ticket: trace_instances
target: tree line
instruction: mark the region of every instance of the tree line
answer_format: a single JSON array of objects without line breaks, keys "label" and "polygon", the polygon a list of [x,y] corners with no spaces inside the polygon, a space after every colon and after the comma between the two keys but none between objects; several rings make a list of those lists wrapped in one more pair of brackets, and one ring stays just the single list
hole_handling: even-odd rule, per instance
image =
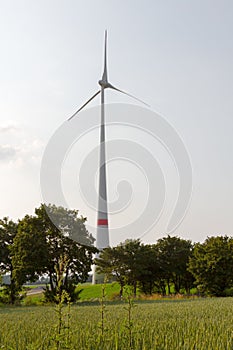
[{"label": "tree line", "polygon": [[174,293],[183,293],[190,294],[191,289],[195,287],[198,294],[216,296],[222,296],[233,295],[233,239],[226,236],[222,236],[208,237],[204,243],[193,243],[189,240],[182,239],[176,236],[171,237],[169,235],[158,240],[156,244],[143,244],[138,240],[128,240],[115,247],[108,247],[101,252],[99,257],[96,261],[98,273],[103,273],[110,277],[114,277],[119,283],[121,287],[121,295],[125,284],[132,285],[135,295],[138,286],[144,294],[160,293],[164,295]]},{"label": "tree line", "polygon": [[[164,295],[174,293],[189,293],[194,286],[198,293],[219,296],[233,295],[233,238],[225,236],[208,237],[204,243],[194,243],[176,236],[167,236],[160,239],[154,244],[144,244],[138,239],[125,241],[114,247],[108,247],[100,252],[94,247],[94,238],[87,230],[85,226],[86,218],[79,216],[78,210],[70,210],[52,205],[46,206],[42,205],[35,209],[35,215],[27,215],[16,223],[6,217],[0,220],[0,276],[7,274],[11,277],[8,285],[2,279],[2,289],[0,295],[0,300],[14,304],[21,296],[22,286],[28,281],[33,282],[42,276],[47,275],[49,281],[44,292],[46,301],[55,301],[56,295],[65,290],[73,301],[77,298],[76,285],[87,280],[93,263],[97,264],[97,272],[119,282],[121,296],[126,285],[132,285],[135,294],[138,287],[144,294],[160,293]],[[50,220],[51,215],[58,225],[59,229]],[[94,259],[94,254],[98,252],[98,258]]]}]

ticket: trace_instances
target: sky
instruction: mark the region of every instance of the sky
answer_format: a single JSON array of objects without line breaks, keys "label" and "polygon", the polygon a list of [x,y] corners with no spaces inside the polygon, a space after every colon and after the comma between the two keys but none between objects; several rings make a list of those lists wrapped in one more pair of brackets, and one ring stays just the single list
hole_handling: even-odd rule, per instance
[{"label": "sky", "polygon": [[[42,203],[40,176],[41,162],[47,144],[56,131],[98,88],[97,83],[102,74],[104,29],[108,29],[108,58],[109,78],[112,83],[145,101],[174,128],[182,139],[191,161],[193,174],[193,189],[191,201],[184,219],[172,234],[194,241],[202,241],[208,236],[220,234],[232,235],[233,164],[232,159],[233,140],[232,136],[233,124],[233,56],[232,21],[233,5],[232,1],[199,1],[131,1],[52,1],[0,1],[0,102],[0,217],[7,216],[15,220],[33,212]],[[164,168],[168,195],[163,214],[155,227],[143,236],[142,241],[150,243],[165,235],[167,224],[175,201],[177,182],[169,155],[161,150],[159,145],[152,145],[147,136],[134,131],[130,135],[148,147]],[[62,169],[67,198],[72,190],[69,181],[73,183],[78,180],[72,175],[78,173],[78,169],[73,169],[75,161],[69,161],[72,151],[67,157],[67,166]],[[74,154],[82,159],[95,147],[98,142],[98,132],[94,133],[82,141]],[[70,197],[70,205],[79,209],[81,214],[88,217],[88,222],[94,224],[97,215],[77,196],[78,204]],[[109,197],[114,196],[114,181],[118,182],[121,176],[110,162],[108,170],[109,186]],[[135,104],[133,100],[126,96],[109,91],[107,95],[108,103]],[[141,199],[147,191],[143,183],[140,187],[141,194],[135,193],[133,207],[136,213],[140,211]],[[117,133],[127,134],[126,127],[114,130],[109,127],[106,138],[115,139]],[[113,245],[124,238],[137,238],[132,231],[122,237],[109,237]],[[123,225],[128,218],[117,214],[109,218],[113,226],[121,220]],[[142,183],[141,174],[130,182]],[[99,105],[98,97],[90,106]],[[134,171],[129,164],[128,173],[132,175]],[[123,180],[128,176],[122,173]]]}]

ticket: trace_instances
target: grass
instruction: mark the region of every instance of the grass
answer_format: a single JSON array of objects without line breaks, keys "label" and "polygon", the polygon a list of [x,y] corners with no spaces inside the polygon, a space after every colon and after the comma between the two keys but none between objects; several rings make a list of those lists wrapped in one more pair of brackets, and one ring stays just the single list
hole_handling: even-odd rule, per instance
[{"label": "grass", "polygon": [[[80,297],[79,302],[90,301],[98,301],[102,294],[102,285],[100,284],[93,285],[90,283],[85,283],[77,286],[77,290],[82,290],[79,296]],[[105,299],[106,301],[110,301],[119,299],[120,285],[116,282],[111,283],[107,283],[105,287],[106,298]],[[23,304],[28,306],[31,305],[42,304],[43,300],[43,293],[38,293],[40,294],[29,295],[24,299]],[[183,295],[182,296],[178,295],[172,295],[164,297],[161,297],[161,295],[155,294],[151,296],[146,296],[140,295],[140,293],[138,290],[138,297],[143,299],[154,300],[158,300],[172,298],[172,299],[183,298],[187,298],[187,296]],[[196,289],[192,289],[192,294],[196,292]],[[28,288],[33,289],[34,286]],[[45,285],[40,285],[43,286]]]},{"label": "grass", "polygon": [[[79,296],[80,296],[80,301],[92,301],[97,300],[101,297],[102,293],[102,285],[100,284],[92,285],[91,283],[87,283],[85,284],[80,285],[76,288],[79,290],[82,289],[82,291]],[[119,296],[120,288],[119,284],[115,282],[111,283],[106,284],[105,288],[106,298],[108,300],[112,300],[116,298]]]},{"label": "grass", "polygon": [[[89,350],[126,350],[130,349],[139,350],[213,350],[233,350],[232,326],[233,322],[233,298],[207,298],[207,299],[146,301],[136,302],[136,307],[132,309],[131,321],[132,325],[132,346],[129,345],[128,333],[126,329],[127,321],[127,303],[122,302],[107,304],[105,314],[106,330],[103,337],[99,337],[100,330],[98,325],[101,319],[100,306],[81,303],[71,308],[71,344],[70,349]],[[0,349],[15,350],[45,350],[54,349],[53,341],[56,321],[56,314],[52,306],[39,306],[37,307],[6,307],[0,308]]]},{"label": "grass", "polygon": [[23,305],[28,306],[39,305],[43,305],[43,293],[37,293],[39,294],[29,295],[27,296],[23,299],[22,304]]},{"label": "grass", "polygon": [[[93,285],[90,283],[86,283],[77,286],[77,290],[82,290],[79,296],[80,297],[79,302],[92,301],[98,301],[102,294],[102,285]],[[118,299],[120,288],[119,284],[115,282],[113,283],[106,284],[105,290],[106,294],[106,300],[111,300]],[[22,305],[28,305],[26,306],[35,305],[39,305],[43,304],[43,293],[37,293],[39,294],[27,295],[26,298],[22,301]]]}]

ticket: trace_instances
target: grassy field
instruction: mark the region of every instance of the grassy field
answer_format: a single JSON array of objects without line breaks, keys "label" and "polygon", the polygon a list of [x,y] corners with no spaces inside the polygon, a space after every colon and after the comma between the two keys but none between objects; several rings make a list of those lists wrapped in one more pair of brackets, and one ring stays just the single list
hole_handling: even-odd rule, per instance
[{"label": "grassy field", "polygon": [[[102,285],[100,284],[93,285],[90,283],[85,283],[77,286],[77,290],[81,290],[81,292],[79,296],[79,300],[80,302],[87,301],[98,301],[102,294]],[[114,283],[107,283],[105,286],[106,300],[115,300],[119,298],[120,287],[118,283],[116,282],[112,282]],[[35,295],[27,296],[26,298],[23,302],[24,305],[28,305],[37,304],[43,299],[42,297],[42,293],[39,295]],[[45,285],[37,285],[33,286],[27,286],[26,288],[30,289],[34,289],[38,287],[45,287]],[[192,296],[196,293],[196,289],[194,287],[191,291]],[[141,294],[139,290],[137,292],[138,297],[142,296],[143,299],[145,297]],[[161,299],[162,298],[158,295],[154,295],[153,298],[157,299]],[[171,290],[173,293],[174,289],[172,285]],[[175,296],[170,295],[171,299]],[[169,297],[165,297],[164,299],[169,298]],[[184,297],[186,297],[185,294]]]},{"label": "grassy field", "polygon": [[[77,290],[81,290],[81,292],[79,296],[79,302],[90,301],[98,301],[102,294],[102,286],[101,284],[93,285],[90,283],[84,283],[86,284],[78,285]],[[114,282],[115,283],[109,283],[105,285],[106,300],[113,300],[118,299],[119,295],[120,287],[118,283]],[[38,294],[34,295],[29,295],[23,300],[22,304],[30,306],[31,305],[35,305],[42,304],[43,302],[43,293]],[[33,290],[38,286],[30,286],[26,288]],[[45,287],[45,285],[40,285],[41,287]]]},{"label": "grassy field", "polygon": [[[63,325],[62,332],[63,345],[59,349],[100,350],[125,350],[129,349],[140,350],[195,350],[233,350],[233,298],[212,298],[210,299],[176,300],[170,301],[138,301],[131,311],[131,321],[129,325],[129,305],[125,302],[108,302],[104,310],[104,324],[101,328],[101,306],[97,303],[86,305],[82,303],[71,307],[70,319],[67,307],[63,308]],[[56,339],[58,320],[58,315],[54,307],[48,306],[24,307],[0,307],[0,349],[14,350],[51,349],[57,349]]]},{"label": "grassy field", "polygon": [[[80,301],[97,300],[101,297],[102,293],[102,286],[103,285],[99,284],[94,285],[86,283],[81,285],[77,287],[78,290],[82,289],[82,291],[79,296],[80,296]],[[116,283],[110,283],[106,284],[105,289],[106,294],[108,300],[112,300],[119,296],[120,287],[118,283],[114,282]]]}]

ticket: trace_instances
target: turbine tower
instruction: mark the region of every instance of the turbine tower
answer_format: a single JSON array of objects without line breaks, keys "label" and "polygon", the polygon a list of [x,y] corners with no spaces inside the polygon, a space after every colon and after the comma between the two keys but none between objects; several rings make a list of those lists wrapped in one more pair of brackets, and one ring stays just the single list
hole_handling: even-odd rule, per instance
[{"label": "turbine tower", "polygon": [[[74,117],[99,94],[101,94],[101,116],[100,139],[100,155],[99,162],[100,160],[99,177],[98,209],[97,218],[97,231],[96,246],[100,252],[109,245],[108,213],[107,196],[106,166],[105,136],[105,89],[109,88],[117,91],[137,100],[138,101],[148,106],[146,103],[130,94],[117,88],[110,84],[108,80],[107,67],[107,32],[105,29],[104,52],[104,68],[102,78],[103,79],[99,80],[100,89],[73,114],[68,120],[70,120]],[[95,271],[95,266],[93,272],[93,276],[92,283],[103,283],[103,276],[98,276]]]}]

